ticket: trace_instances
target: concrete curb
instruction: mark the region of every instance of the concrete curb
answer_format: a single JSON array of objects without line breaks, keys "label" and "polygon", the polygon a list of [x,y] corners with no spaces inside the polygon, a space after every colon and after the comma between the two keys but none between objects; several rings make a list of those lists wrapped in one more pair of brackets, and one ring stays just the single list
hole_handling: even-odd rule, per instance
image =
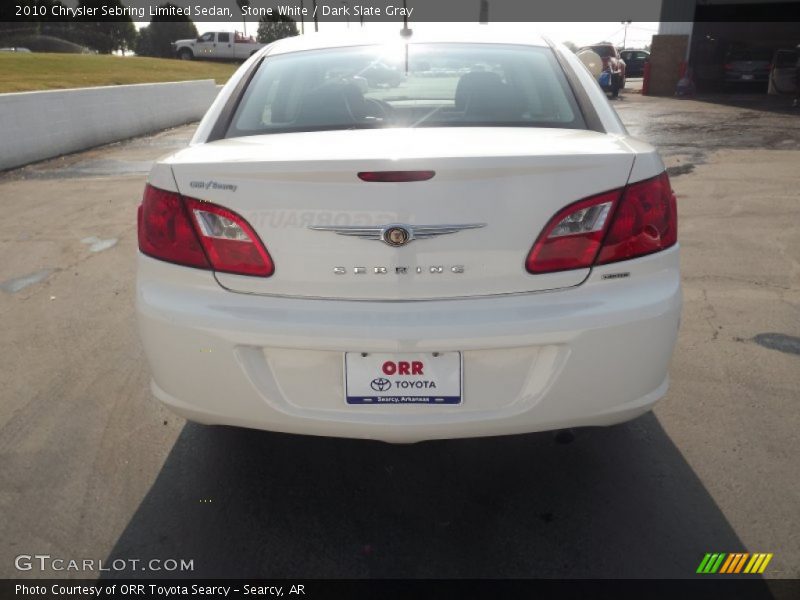
[{"label": "concrete curb", "polygon": [[127,85],[0,94],[0,169],[6,170],[30,163],[200,120],[218,94],[218,86],[210,80]]}]

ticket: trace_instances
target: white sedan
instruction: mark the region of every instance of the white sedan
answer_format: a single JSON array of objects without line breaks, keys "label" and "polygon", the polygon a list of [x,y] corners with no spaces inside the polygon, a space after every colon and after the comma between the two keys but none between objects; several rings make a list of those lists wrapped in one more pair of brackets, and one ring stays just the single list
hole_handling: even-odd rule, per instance
[{"label": "white sedan", "polygon": [[[465,26],[463,30],[432,37],[397,35],[396,39],[297,37],[271,44],[247,61],[224,87],[188,147],[154,164],[139,211],[137,307],[140,332],[151,370],[154,396],[192,421],[294,433],[411,442],[428,439],[497,435],[625,422],[649,410],[668,390],[668,369],[679,326],[681,306],[676,204],[662,161],[652,147],[629,136],[594,79],[570,50],[552,42]],[[365,87],[363,79],[379,66],[399,75],[392,85]]]}]

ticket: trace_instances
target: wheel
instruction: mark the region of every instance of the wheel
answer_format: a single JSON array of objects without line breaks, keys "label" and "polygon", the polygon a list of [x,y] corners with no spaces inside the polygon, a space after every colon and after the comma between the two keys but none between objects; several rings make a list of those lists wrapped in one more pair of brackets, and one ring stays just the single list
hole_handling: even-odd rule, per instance
[{"label": "wheel", "polygon": [[184,48],[179,51],[178,56],[180,60],[193,60],[194,56],[193,57],[193,52],[187,48]]}]

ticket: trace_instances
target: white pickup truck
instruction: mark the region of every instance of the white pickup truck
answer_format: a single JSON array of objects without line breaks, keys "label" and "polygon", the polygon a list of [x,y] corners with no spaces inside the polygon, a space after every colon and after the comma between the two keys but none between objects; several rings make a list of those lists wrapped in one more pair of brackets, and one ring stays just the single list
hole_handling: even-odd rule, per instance
[{"label": "white pickup truck", "polygon": [[237,32],[207,32],[195,39],[186,39],[173,42],[177,58],[184,60],[203,59],[201,60],[245,60],[265,45],[257,42],[252,36],[245,36]]}]

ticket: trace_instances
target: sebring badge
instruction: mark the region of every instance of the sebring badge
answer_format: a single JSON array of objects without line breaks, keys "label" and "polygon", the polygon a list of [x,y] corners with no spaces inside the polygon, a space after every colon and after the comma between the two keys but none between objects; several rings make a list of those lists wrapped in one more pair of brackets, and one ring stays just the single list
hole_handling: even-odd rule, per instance
[{"label": "sebring badge", "polygon": [[392,267],[378,266],[369,268],[360,266],[350,268],[339,266],[332,268],[335,275],[345,275],[349,273],[357,275],[364,275],[369,273],[377,275],[385,275],[391,273],[398,275],[414,274],[441,274],[445,273],[462,274],[466,271],[463,265],[454,265],[450,266],[442,265],[436,265],[432,266],[418,266],[414,267],[404,266],[396,266]]},{"label": "sebring badge", "polygon": [[391,247],[401,247],[416,239],[423,239],[456,233],[463,230],[481,228],[486,227],[485,223],[431,225],[413,225],[393,223],[381,226],[309,226],[310,230],[335,232],[340,235],[359,237],[363,239],[382,241]]}]

